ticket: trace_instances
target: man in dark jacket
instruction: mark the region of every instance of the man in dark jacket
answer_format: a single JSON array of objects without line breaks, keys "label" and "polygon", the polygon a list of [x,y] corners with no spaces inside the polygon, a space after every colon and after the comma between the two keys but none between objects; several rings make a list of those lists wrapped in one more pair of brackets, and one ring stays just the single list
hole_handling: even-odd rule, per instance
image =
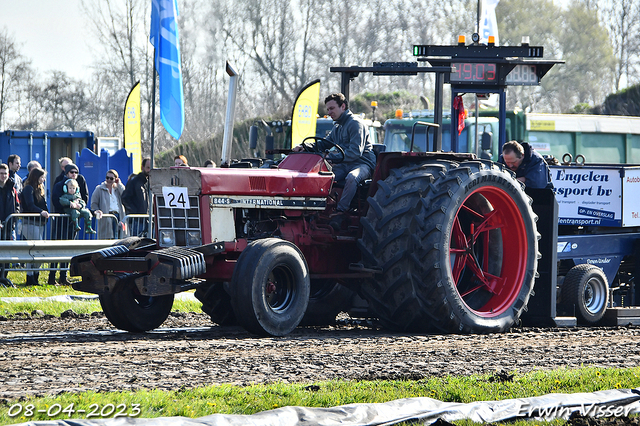
[{"label": "man in dark jacket", "polygon": [[[127,215],[134,214],[148,214],[149,203],[148,205],[149,174],[151,167],[151,158],[144,158],[142,161],[142,171],[127,182],[125,189],[122,195],[121,200]],[[137,236],[146,231],[146,220],[139,220],[137,218],[129,223],[131,228],[129,231],[131,236]]]},{"label": "man in dark jacket", "polygon": [[[324,99],[328,115],[334,120],[334,127],[325,139],[330,143],[318,140],[314,145],[316,150],[323,151],[332,148],[333,144],[340,146],[344,151],[344,158],[341,152],[331,150],[327,155],[326,159],[334,164],[332,168],[336,182],[344,182],[344,188],[337,206],[338,215],[333,218],[330,224],[334,229],[339,230],[344,219],[344,213],[348,210],[352,200],[356,193],[358,184],[371,176],[376,164],[376,159],[370,139],[367,127],[359,117],[353,115],[348,108],[348,101],[342,93],[335,93]],[[293,150],[297,152],[302,151],[302,146],[297,146]]]},{"label": "man in dark jacket", "polygon": [[15,188],[18,194],[22,193],[23,182],[21,177],[16,173],[21,167],[21,159],[17,154],[13,154],[8,157],[7,164],[9,168],[9,176],[13,179]]},{"label": "man in dark jacket", "polygon": [[[63,194],[62,183],[59,187],[59,193],[54,193],[56,186],[62,182],[64,183],[67,179],[73,178],[77,181],[80,191],[81,197],[88,206],[89,200],[88,188],[85,177],[80,174],[77,166],[67,157],[62,157],[59,161],[61,172],[56,178],[52,187],[52,200],[55,213],[64,213],[63,209],[59,202],[59,197]],[[70,171],[75,171],[75,174],[68,172]],[[71,168],[67,169],[69,165],[73,166]]]},{"label": "man in dark jacket", "polygon": [[9,167],[5,164],[0,164],[0,232],[1,230],[0,239],[7,240],[11,239],[11,234],[9,229],[5,229],[4,227],[7,217],[12,214],[19,212],[19,204],[17,191],[15,188],[15,182],[9,175]]},{"label": "man in dark jacket", "polygon": [[543,157],[537,152],[527,143],[520,143],[514,140],[505,143],[502,150],[502,154],[497,162],[504,164],[511,170],[516,173],[516,178],[528,187],[540,189],[549,188],[553,188],[550,170]]},{"label": "man in dark jacket", "polygon": [[[66,157],[59,159],[61,167],[65,163],[63,171],[56,179],[52,188],[51,203],[54,213],[65,213],[59,199],[64,194],[63,186],[67,179],[75,179],[80,189],[81,198],[88,204],[88,190],[85,178],[80,174],[77,166]],[[63,240],[67,239],[71,240],[75,238],[75,230],[69,225],[69,217],[58,217],[53,221],[51,239]],[[67,276],[67,264],[60,264],[60,275],[58,283],[65,285],[70,285]],[[55,277],[56,271],[52,269],[49,274],[48,283],[52,285],[56,283]],[[55,268],[57,264],[52,264],[51,267]]]},{"label": "man in dark jacket", "polygon": [[[10,240],[12,236],[12,231],[13,223],[7,225],[6,221],[9,215],[19,212],[19,207],[18,194],[13,179],[9,175],[9,167],[5,164],[1,163],[0,166],[0,240]],[[0,283],[7,285],[13,284],[6,280],[8,264],[0,265]]]}]

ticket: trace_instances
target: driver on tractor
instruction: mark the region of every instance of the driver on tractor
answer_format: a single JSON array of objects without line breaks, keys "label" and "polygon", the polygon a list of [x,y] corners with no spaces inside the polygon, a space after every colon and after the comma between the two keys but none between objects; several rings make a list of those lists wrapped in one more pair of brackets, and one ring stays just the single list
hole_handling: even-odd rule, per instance
[{"label": "driver on tractor", "polygon": [[[337,205],[338,214],[333,217],[330,224],[336,231],[341,229],[347,211],[355,194],[359,183],[371,177],[376,164],[376,159],[366,126],[360,118],[354,115],[348,108],[348,101],[342,93],[328,95],[324,101],[328,115],[333,119],[335,123],[333,128],[325,140],[317,140],[312,145],[316,151],[321,152],[328,150],[334,145],[339,146],[345,153],[333,150],[328,152],[326,159],[331,163],[336,182],[344,182],[343,192]],[[303,150],[303,146],[298,145],[292,151],[299,152]]]}]

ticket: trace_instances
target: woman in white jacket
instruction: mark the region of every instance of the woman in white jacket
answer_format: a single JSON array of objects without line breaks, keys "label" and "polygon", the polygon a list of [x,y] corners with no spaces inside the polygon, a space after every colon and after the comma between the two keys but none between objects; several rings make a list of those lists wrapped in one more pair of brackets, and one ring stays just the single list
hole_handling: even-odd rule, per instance
[{"label": "woman in white jacket", "polygon": [[[98,233],[97,237],[100,239],[107,239],[118,238],[118,234],[117,230],[121,228],[125,214],[121,199],[125,187],[121,182],[117,171],[111,169],[106,174],[105,181],[96,187],[91,197],[91,210],[94,211],[95,215],[98,220]],[[116,221],[109,217],[109,220],[102,220],[102,215],[107,213],[116,216]]]}]

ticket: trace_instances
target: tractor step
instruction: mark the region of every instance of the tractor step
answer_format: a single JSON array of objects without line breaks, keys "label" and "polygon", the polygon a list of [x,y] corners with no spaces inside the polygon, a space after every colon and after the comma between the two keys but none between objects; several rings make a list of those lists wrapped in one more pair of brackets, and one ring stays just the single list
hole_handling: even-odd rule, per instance
[{"label": "tractor step", "polygon": [[608,308],[601,322],[605,325],[640,325],[640,308]]},{"label": "tractor step", "polygon": [[556,327],[564,328],[565,327],[573,327],[577,326],[577,319],[576,317],[566,316],[558,316],[553,318],[553,322],[554,322]]}]

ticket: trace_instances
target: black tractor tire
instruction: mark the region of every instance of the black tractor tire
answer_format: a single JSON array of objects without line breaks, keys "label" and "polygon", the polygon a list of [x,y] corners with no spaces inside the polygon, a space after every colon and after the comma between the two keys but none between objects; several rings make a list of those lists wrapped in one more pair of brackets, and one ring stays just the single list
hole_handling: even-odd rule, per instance
[{"label": "black tractor tire", "polygon": [[[103,294],[98,297],[104,314],[114,327],[123,330],[128,330],[133,327],[130,321],[121,311],[117,304],[119,299],[113,297],[113,294]],[[129,249],[134,250],[140,247],[153,246],[155,241],[147,238],[143,238],[136,236],[130,236],[112,243],[112,246],[116,246],[123,245]],[[130,274],[120,274],[120,282],[117,287],[119,289],[133,285],[133,276]]]},{"label": "black tractor tire", "polygon": [[[123,319],[121,313],[116,305],[116,301],[111,294],[100,294],[99,299],[103,312],[111,324],[118,329],[125,330],[128,324],[127,320]],[[133,279],[125,274],[121,274],[121,280]]]},{"label": "black tractor tire", "polygon": [[570,269],[566,275],[561,290],[563,303],[576,306],[576,315],[579,323],[587,325],[594,324],[601,320],[605,313],[607,308],[609,297],[609,288],[607,279],[602,269],[594,265],[586,264],[579,264]]},{"label": "black tractor tire", "polygon": [[243,251],[238,259],[231,281],[231,293],[233,308],[239,323],[250,333],[265,336],[283,336],[288,334],[298,326],[302,319],[307,307],[310,291],[310,282],[308,266],[300,250],[290,242],[274,238],[268,238],[254,241]]},{"label": "black tractor tire", "polygon": [[196,289],[194,296],[202,303],[202,311],[209,315],[213,323],[223,326],[237,325],[236,317],[232,307],[231,298],[230,294],[225,290],[225,284],[221,283],[205,283]]},{"label": "black tractor tire", "polygon": [[311,282],[310,296],[307,308],[300,325],[309,326],[322,326],[335,324],[337,315],[341,312],[346,312],[351,308],[353,299],[356,293],[332,279],[313,279]]},{"label": "black tractor tire", "polygon": [[116,286],[113,292],[99,295],[99,299],[104,313],[107,318],[116,328],[135,333],[152,330],[160,326],[167,318],[172,308],[174,298],[174,294],[150,297],[141,295],[132,277],[123,277]]},{"label": "black tractor tire", "polygon": [[385,180],[378,182],[378,191],[368,199],[369,207],[366,217],[362,218],[363,236],[358,242],[365,264],[381,268],[383,273],[361,286],[361,294],[385,327],[400,331],[430,331],[434,328],[445,332],[468,333],[502,332],[515,324],[524,310],[532,293],[537,267],[539,235],[535,223],[537,219],[531,208],[531,200],[510,171],[501,165],[485,160],[458,162],[438,160],[393,169]]}]

